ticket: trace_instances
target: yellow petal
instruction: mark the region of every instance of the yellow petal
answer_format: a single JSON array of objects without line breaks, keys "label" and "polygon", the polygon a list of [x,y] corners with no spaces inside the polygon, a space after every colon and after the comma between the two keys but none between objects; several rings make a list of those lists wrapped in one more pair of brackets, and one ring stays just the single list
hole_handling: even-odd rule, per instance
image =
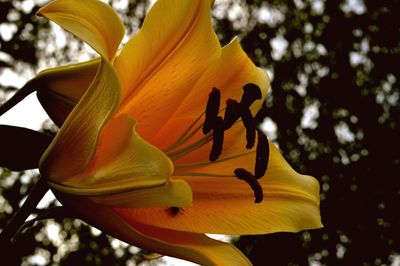
[{"label": "yellow petal", "polygon": [[115,65],[123,86],[123,98],[120,113],[127,113],[138,121],[138,133],[149,142],[153,135],[157,133],[159,127],[169,119],[182,101],[188,94],[204,70],[220,55],[221,49],[217,38],[211,27],[210,1],[200,0],[193,1],[171,0],[161,0],[156,2],[144,21],[142,29],[129,41],[115,61]]},{"label": "yellow petal", "polygon": [[34,79],[36,82],[37,97],[45,110],[52,120],[60,127],[61,127],[67,117],[80,99],[89,87],[95,76],[100,64],[100,58],[97,58],[83,63],[73,64],[47,69],[39,73]]},{"label": "yellow petal", "polygon": [[[258,85],[262,92],[262,99],[255,102],[251,107],[253,114],[259,109],[265,98],[269,85],[269,79],[266,72],[256,67],[251,61],[242,49],[237,39],[235,39],[222,49],[222,53],[219,59],[214,62],[202,75],[200,79],[194,84],[190,93],[182,102],[172,118],[163,123],[157,134],[151,140],[153,144],[161,148],[167,147],[175,141],[187,128],[198,117],[205,111],[209,93],[214,86],[221,91],[221,110],[225,107],[227,98],[240,101],[243,91],[243,86],[249,83],[253,83]],[[198,159],[207,158],[211,147],[210,145],[203,148],[205,156],[200,155],[200,150],[193,153],[189,156]],[[188,144],[204,136],[200,130],[187,144]],[[226,139],[226,148],[231,145],[230,139]],[[198,123],[204,122],[204,116]],[[237,141],[233,138],[233,142]],[[224,116],[222,111],[221,116]],[[168,135],[168,138],[163,137]]]},{"label": "yellow petal", "polygon": [[[163,185],[148,188],[131,190],[132,191],[115,193],[107,195],[90,197],[91,200],[97,203],[104,205],[116,207],[131,208],[158,207],[167,207],[174,206],[183,208],[192,206],[192,193],[189,184],[183,180],[172,180]],[[133,180],[136,177],[132,177]]]},{"label": "yellow petal", "polygon": [[[115,211],[128,222],[139,222],[172,230],[226,234],[264,234],[276,232],[295,232],[306,229],[318,228],[322,226],[319,211],[319,184],[313,177],[301,175],[295,172],[286,162],[274,145],[270,144],[270,156],[269,165],[266,175],[259,180],[264,192],[264,201],[255,205],[253,192],[246,183],[234,177],[178,176],[188,181],[193,190],[193,207],[184,209],[182,213],[172,217],[162,208],[136,209],[128,209],[116,208]],[[232,174],[233,169],[241,167],[253,172],[255,157],[253,152],[245,156],[222,162],[211,164],[191,170],[205,173],[226,174]]]},{"label": "yellow petal", "polygon": [[155,147],[145,141],[135,132],[135,122],[126,116],[120,116],[109,120],[102,130],[95,154],[90,164],[84,171],[77,175],[64,180],[53,179],[49,182],[51,187],[68,194],[81,195],[87,196],[94,201],[106,205],[124,207],[175,206],[189,207],[192,203],[192,195],[190,186],[183,180],[169,181],[173,171],[173,164],[166,155]]},{"label": "yellow petal", "polygon": [[46,17],[72,33],[89,45],[101,55],[109,60],[113,59],[125,32],[124,27],[119,17],[113,9],[103,2],[96,0],[87,0],[83,1],[79,0],[55,0],[43,7],[37,13]]},{"label": "yellow petal", "polygon": [[100,131],[119,103],[120,95],[120,86],[118,78],[112,67],[106,60],[102,60],[100,67],[97,74],[90,87],[65,122],[54,140],[41,159],[39,168],[42,174],[51,179],[59,181],[65,179],[70,178],[84,170],[91,160],[97,144]]},{"label": "yellow petal", "polygon": [[217,87],[221,92],[221,109],[225,107],[225,103],[228,98],[240,101],[243,93],[243,86],[249,83],[253,83],[259,86],[262,95],[262,99],[256,101],[250,106],[253,114],[258,111],[265,99],[270,83],[269,77],[265,70],[256,67],[241,47],[237,38],[234,38],[231,42],[222,48],[222,54],[202,75],[191,91],[189,96],[180,107],[179,113],[185,113],[197,117],[200,111],[205,111],[204,101],[206,103],[212,87]]},{"label": "yellow petal", "polygon": [[[157,249],[156,251],[160,253],[191,261],[203,265],[228,266],[241,266],[252,265],[250,261],[235,247],[232,244],[226,243],[212,239],[203,234],[194,233],[163,229],[141,224],[131,224],[131,226],[152,240],[156,240],[160,241],[152,244],[153,247],[157,245]],[[161,241],[165,244],[159,247],[158,245]]]},{"label": "yellow petal", "polygon": [[129,243],[147,250],[191,261],[202,265],[235,266],[240,266],[251,265],[247,258],[236,248],[232,245],[211,239],[202,234],[191,233],[162,229],[139,223],[128,223],[119,216],[110,208],[91,202],[85,198],[70,196],[56,192],[57,198],[65,205],[80,213],[83,219],[90,224],[97,227],[110,235]]}]

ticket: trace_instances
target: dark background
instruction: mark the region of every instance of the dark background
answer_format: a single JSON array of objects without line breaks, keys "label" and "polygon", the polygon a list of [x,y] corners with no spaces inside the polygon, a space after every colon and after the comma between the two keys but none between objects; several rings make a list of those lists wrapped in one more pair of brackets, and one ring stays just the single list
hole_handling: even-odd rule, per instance
[{"label": "dark background", "polygon": [[[321,210],[324,228],[295,234],[283,233],[255,236],[243,236],[235,244],[257,265],[308,265],[315,262],[325,265],[389,265],[400,252],[400,184],[399,121],[400,115],[399,92],[400,64],[400,1],[393,0],[345,1],[263,1],[217,1],[214,10],[214,25],[222,44],[227,44],[236,34],[241,40],[242,46],[256,64],[268,70],[272,75],[272,86],[267,102],[269,124],[276,126],[276,132],[270,131],[270,138],[278,144],[285,157],[297,171],[314,175],[321,183]],[[45,260],[45,265],[124,265],[129,262],[131,266],[146,259],[146,252],[124,245],[92,229],[78,220],[59,218],[36,223],[18,237],[10,257],[10,265],[32,265],[32,254],[40,254]],[[0,74],[7,69],[22,74],[27,67],[36,71],[39,65],[53,65],[76,61],[75,52],[88,49],[68,35],[66,45],[52,50],[48,47],[56,41],[47,21],[34,15],[38,5],[28,9],[24,0],[0,1],[0,25],[16,25],[12,38],[6,38],[0,33]],[[30,173],[15,173],[2,169],[0,179],[0,228],[4,227],[37,177]],[[130,1],[128,8],[118,9],[131,35],[140,25],[149,4],[144,1]],[[3,100],[18,88],[4,85],[0,79],[0,96]],[[60,231],[61,242],[50,240],[46,231],[49,226]],[[273,48],[276,43],[280,43],[281,50]],[[47,121],[44,127],[52,127]],[[260,20],[258,14],[264,14]]]}]

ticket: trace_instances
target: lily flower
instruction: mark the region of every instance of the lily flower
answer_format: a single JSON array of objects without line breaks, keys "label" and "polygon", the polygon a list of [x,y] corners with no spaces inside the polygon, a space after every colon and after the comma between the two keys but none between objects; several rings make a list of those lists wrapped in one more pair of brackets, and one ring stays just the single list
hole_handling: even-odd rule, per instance
[{"label": "lily flower", "polygon": [[253,64],[241,48],[237,38],[222,48],[211,26],[211,0],[158,0],[146,16],[140,31],[122,48],[118,50],[124,34],[124,28],[118,16],[108,5],[96,0],[54,0],[37,12],[69,31],[92,47],[101,57],[87,62],[45,70],[32,81],[38,88],[38,97],[49,115],[61,128],[40,160],[39,169],[60,201],[78,212],[87,222],[124,241],[149,250],[206,265],[250,265],[249,260],[232,245],[211,239],[204,234],[265,234],[277,232],[293,232],[321,227],[319,208],[319,183],[312,177],[299,174],[292,169],[277,150],[255,126],[255,117],[265,98],[269,85],[268,75]]}]

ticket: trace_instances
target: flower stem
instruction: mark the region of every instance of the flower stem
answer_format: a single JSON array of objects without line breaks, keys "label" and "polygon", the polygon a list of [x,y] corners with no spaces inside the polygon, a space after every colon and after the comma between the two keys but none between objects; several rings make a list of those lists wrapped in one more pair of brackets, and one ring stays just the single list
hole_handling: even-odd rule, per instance
[{"label": "flower stem", "polygon": [[22,206],[7,225],[0,235],[0,240],[1,246],[8,243],[13,242],[16,235],[19,231],[20,227],[21,227],[43,197],[45,195],[49,188],[44,178],[39,178],[39,179],[29,194],[26,200]]}]

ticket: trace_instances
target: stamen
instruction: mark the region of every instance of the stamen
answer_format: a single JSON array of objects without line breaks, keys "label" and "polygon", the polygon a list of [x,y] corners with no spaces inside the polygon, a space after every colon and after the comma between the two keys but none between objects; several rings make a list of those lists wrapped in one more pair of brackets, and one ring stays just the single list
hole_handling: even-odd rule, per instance
[{"label": "stamen", "polygon": [[197,127],[189,134],[189,133],[197,123],[203,116],[205,113],[203,112],[200,116],[196,118],[192,124],[185,130],[181,136],[179,136],[177,140],[172,144],[165,149],[164,152],[167,152],[172,150],[186,142],[189,139],[195,134],[202,128],[203,124],[202,124]]},{"label": "stamen", "polygon": [[[259,112],[253,118],[250,108],[254,101],[262,98],[262,94],[260,89],[256,84],[248,83],[243,88],[244,92],[240,103],[232,99],[227,99],[225,108],[224,119],[218,114],[224,110],[219,110],[220,106],[221,93],[218,89],[214,87],[209,95],[205,113],[205,119],[204,123],[197,126],[196,125],[204,114],[203,112],[176,141],[164,152],[173,160],[178,159],[199,148],[212,140],[212,147],[209,156],[210,161],[187,164],[175,165],[175,169],[174,176],[188,176],[235,177],[244,181],[250,186],[254,193],[255,199],[255,203],[260,203],[263,199],[263,190],[257,179],[261,178],[265,173],[268,167],[269,151],[268,139],[257,127],[265,116],[265,109],[261,108]],[[175,170],[198,167],[209,164],[216,161],[222,153],[224,138],[224,132],[241,121],[246,131],[246,148],[249,149],[253,148],[255,144],[256,133],[257,131],[257,139],[256,158],[254,175],[243,168],[238,168],[234,170],[234,175],[180,171]],[[193,137],[202,127],[203,137],[182,148],[178,149],[181,145]],[[180,212],[180,208],[176,207],[171,207],[167,209],[173,217]],[[220,162],[242,156],[247,153],[238,155],[227,157],[217,161]]]},{"label": "stamen", "polygon": [[242,106],[244,106],[248,107],[255,101],[262,98],[262,94],[260,89],[257,85],[252,83],[248,83],[243,87],[244,93],[242,96],[241,102],[240,102]]},{"label": "stamen", "polygon": [[235,122],[241,117],[243,125],[246,129],[246,141],[247,139],[246,149],[250,149],[254,146],[255,142],[255,137],[256,125],[252,116],[251,112],[248,107],[244,106],[236,101],[228,98],[227,103],[226,112],[225,110],[224,120],[225,130],[230,129]]},{"label": "stamen", "polygon": [[248,171],[242,168],[238,168],[234,170],[234,173],[237,178],[244,181],[248,184],[249,184],[252,189],[254,193],[255,199],[255,203],[259,203],[262,202],[263,198],[263,190],[257,179]]},{"label": "stamen", "polygon": [[173,176],[201,176],[218,177],[234,177],[233,175],[221,174],[208,173],[200,172],[191,172],[181,171],[183,172],[178,171],[174,171]]},{"label": "stamen", "polygon": [[[212,163],[209,161],[205,161],[196,163],[188,164],[175,164],[174,167],[176,169],[182,168],[181,169],[187,168],[191,168],[196,167],[203,166],[211,164]],[[217,159],[219,160],[215,162],[211,162],[214,164],[220,163],[225,161],[248,155],[256,152],[252,151],[249,151],[251,152],[248,152],[232,156],[221,158],[223,159]]]},{"label": "stamen", "polygon": [[241,110],[240,105],[237,101],[232,99],[228,99],[226,102],[226,108],[224,116],[224,120],[225,130],[230,129],[234,123],[238,120],[241,114]]},{"label": "stamen", "polygon": [[189,134],[185,134],[187,135],[183,137],[182,138],[180,142],[179,141],[176,147],[178,147],[186,142],[192,137],[202,128],[203,124],[202,124],[198,126]]},{"label": "stamen", "polygon": [[222,118],[223,117],[218,116],[215,124],[213,128],[213,142],[211,152],[210,150],[209,160],[213,162],[216,161],[221,154],[222,152],[224,136],[224,122]]},{"label": "stamen", "polygon": [[255,123],[257,127],[262,123],[267,115],[267,109],[265,104],[263,104],[259,111],[256,114],[254,118]]},{"label": "stamen", "polygon": [[255,174],[255,178],[258,179],[264,176],[267,169],[268,168],[269,154],[270,153],[268,140],[266,135],[260,130],[257,130],[257,144],[256,153]]},{"label": "stamen", "polygon": [[[193,129],[193,128],[199,121],[203,116],[205,113],[204,111],[200,116],[195,119],[195,120],[185,131],[175,142],[164,150],[164,152],[168,152],[172,151],[189,140],[203,127],[204,123],[199,124],[196,128]],[[219,111],[219,113],[220,113],[226,109],[224,108]]]},{"label": "stamen", "polygon": [[247,141],[246,148],[249,149],[253,148],[255,143],[255,138],[256,128],[255,123],[250,110],[248,109],[242,109],[242,111],[241,115],[243,124],[246,129],[246,139]]},{"label": "stamen", "polygon": [[206,114],[205,121],[203,127],[203,133],[206,134],[210,132],[216,125],[220,106],[220,100],[221,96],[220,91],[216,88],[214,87],[209,95],[209,96],[206,108]]},{"label": "stamen", "polygon": [[198,140],[180,149],[169,152],[165,152],[168,157],[170,157],[170,159],[174,160],[178,159],[191,152],[197,149],[206,144],[212,140],[212,135],[213,134],[209,133],[208,134],[204,136]]}]

